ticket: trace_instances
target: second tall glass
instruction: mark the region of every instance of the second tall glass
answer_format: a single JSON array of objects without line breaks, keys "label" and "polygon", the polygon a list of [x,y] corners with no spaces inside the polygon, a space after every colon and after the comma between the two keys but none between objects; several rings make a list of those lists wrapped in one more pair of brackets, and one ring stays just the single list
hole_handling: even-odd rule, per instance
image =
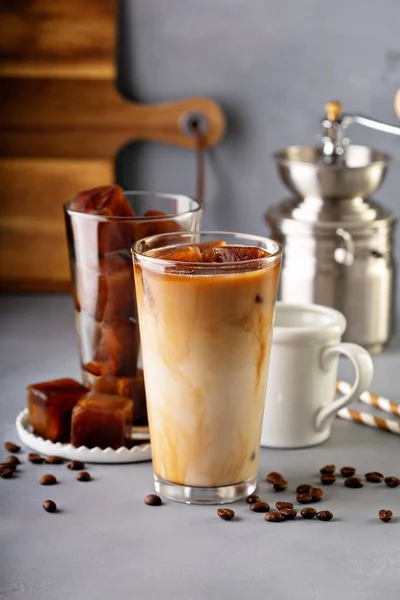
[{"label": "second tall glass", "polygon": [[130,397],[134,400],[134,425],[147,425],[147,416],[134,283],[130,249],[136,241],[149,235],[179,231],[197,231],[200,227],[202,208],[196,200],[180,195],[125,192],[135,214],[135,218],[104,216],[71,210],[67,202],[64,207],[66,221],[80,359],[84,383],[93,391]]}]

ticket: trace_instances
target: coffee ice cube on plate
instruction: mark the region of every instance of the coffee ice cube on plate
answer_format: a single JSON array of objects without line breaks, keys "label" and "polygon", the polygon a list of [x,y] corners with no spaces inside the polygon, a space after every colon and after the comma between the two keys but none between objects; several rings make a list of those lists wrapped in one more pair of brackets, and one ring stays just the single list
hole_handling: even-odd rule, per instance
[{"label": "coffee ice cube on plate", "polygon": [[70,431],[72,410],[77,403],[88,391],[88,389],[75,380],[67,378],[58,379],[30,385],[27,388],[27,399],[29,419],[35,434],[52,441],[65,443],[70,441]]},{"label": "coffee ice cube on plate", "polygon": [[124,446],[131,436],[133,405],[133,401],[129,398],[91,392],[81,399],[74,408],[72,415],[71,442],[75,447],[84,446],[89,448],[98,447],[104,449],[109,447],[115,449]]}]

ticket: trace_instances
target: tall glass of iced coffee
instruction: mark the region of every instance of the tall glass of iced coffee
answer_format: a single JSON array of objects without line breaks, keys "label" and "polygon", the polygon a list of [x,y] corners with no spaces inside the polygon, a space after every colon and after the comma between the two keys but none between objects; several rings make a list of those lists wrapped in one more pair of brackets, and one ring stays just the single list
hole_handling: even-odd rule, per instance
[{"label": "tall glass of iced coffee", "polygon": [[282,254],[280,244],[259,236],[221,232],[175,233],[154,236],[138,241],[133,248],[135,280],[156,491],[171,499],[189,503],[219,503],[232,502],[253,492],[256,486],[260,441],[274,314]]}]

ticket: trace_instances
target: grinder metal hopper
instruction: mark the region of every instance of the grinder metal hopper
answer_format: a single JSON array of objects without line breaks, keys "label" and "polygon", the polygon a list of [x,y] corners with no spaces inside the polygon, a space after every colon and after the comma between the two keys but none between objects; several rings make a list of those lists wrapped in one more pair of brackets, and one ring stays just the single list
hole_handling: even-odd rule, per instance
[{"label": "grinder metal hopper", "polygon": [[392,333],[394,263],[392,251],[395,215],[371,198],[383,182],[390,159],[389,155],[366,146],[351,145],[344,132],[352,122],[399,135],[400,128],[358,115],[343,114],[340,102],[329,102],[326,107],[326,114],[322,120],[323,134],[318,137],[320,146],[290,146],[276,153],[274,157],[281,180],[291,193],[291,197],[270,209],[265,216],[274,236],[284,247],[284,260],[281,278],[280,298],[287,302],[311,302],[334,307],[341,311],[347,319],[346,340],[361,344],[371,351],[380,351]]}]

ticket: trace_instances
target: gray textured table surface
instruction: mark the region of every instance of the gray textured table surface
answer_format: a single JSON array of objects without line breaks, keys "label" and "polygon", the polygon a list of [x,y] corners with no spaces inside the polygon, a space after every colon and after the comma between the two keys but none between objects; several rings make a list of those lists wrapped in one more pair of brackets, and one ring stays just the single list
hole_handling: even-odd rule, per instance
[{"label": "gray textured table surface", "polygon": [[[10,600],[96,600],[126,598],[203,600],[247,598],[281,600],[343,599],[374,600],[381,597],[390,600],[400,596],[400,488],[390,489],[383,485],[368,484],[361,490],[346,489],[341,480],[324,490],[326,499],[319,507],[333,510],[336,519],[328,523],[300,520],[279,524],[265,523],[262,515],[251,513],[245,502],[234,505],[238,520],[223,522],[216,515],[216,507],[178,505],[170,502],[159,508],[144,506],[143,497],[152,490],[151,463],[116,466],[93,465],[89,467],[94,479],[91,483],[79,483],[65,465],[46,467],[27,464],[23,453],[19,478],[0,481],[0,598]],[[60,296],[8,296],[0,298],[1,348],[0,442],[16,439],[14,418],[25,403],[25,388],[28,383],[63,376],[79,377],[71,299]],[[269,502],[294,498],[293,487],[302,482],[318,482],[318,467],[327,463],[355,465],[361,474],[371,469],[400,476],[400,437],[337,420],[330,440],[321,447],[298,451],[261,451],[259,492]],[[376,373],[373,389],[399,402],[400,349],[396,339],[390,349],[374,359]],[[271,493],[262,477],[270,470],[280,470],[287,476],[291,490],[281,494]],[[45,471],[56,473],[61,483],[53,488],[42,488],[37,479]],[[389,524],[382,524],[376,516],[379,508],[390,508],[399,515],[399,519]],[[53,498],[61,509],[59,514],[46,514],[40,504],[48,497]],[[0,459],[7,454],[1,447]]]}]

